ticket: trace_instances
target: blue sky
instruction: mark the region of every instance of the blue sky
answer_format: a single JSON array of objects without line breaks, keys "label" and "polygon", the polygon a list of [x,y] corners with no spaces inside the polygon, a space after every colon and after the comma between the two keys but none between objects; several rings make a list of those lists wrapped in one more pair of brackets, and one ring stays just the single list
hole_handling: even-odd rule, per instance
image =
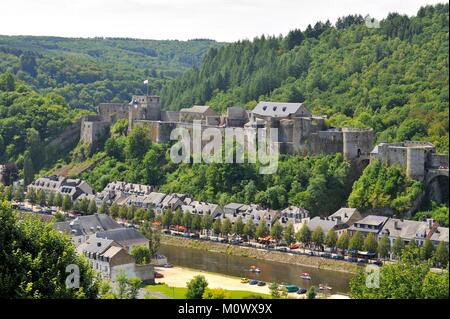
[{"label": "blue sky", "polygon": [[298,0],[0,0],[0,35],[43,35],[77,37],[92,37],[97,36],[142,38],[147,39],[174,39],[185,40],[195,38],[209,38],[221,41],[235,41],[241,39],[251,39],[262,34],[271,35],[286,34],[290,29],[299,28],[304,29],[308,24],[312,24],[319,20],[335,22],[337,18],[344,15],[358,13],[364,15],[369,14],[379,20],[394,11],[413,16],[422,5],[447,2],[448,1],[418,0],[341,0],[337,1],[325,0],[302,1]]}]

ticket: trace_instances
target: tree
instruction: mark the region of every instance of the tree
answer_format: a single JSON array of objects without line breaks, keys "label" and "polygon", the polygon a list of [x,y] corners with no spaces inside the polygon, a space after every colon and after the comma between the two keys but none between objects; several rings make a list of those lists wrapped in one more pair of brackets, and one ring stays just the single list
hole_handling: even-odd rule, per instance
[{"label": "tree", "polygon": [[202,220],[199,214],[195,214],[193,218],[192,217],[191,228],[194,231],[199,231],[201,230],[201,226]]},{"label": "tree", "polygon": [[420,259],[419,249],[417,247],[405,249],[397,262],[383,265],[385,266],[379,268],[379,287],[367,287],[368,273],[362,268],[357,275],[352,278],[350,282],[350,294],[352,298],[361,299],[407,299],[448,298],[448,272],[444,270],[444,274],[437,274],[430,270],[430,264]]},{"label": "tree", "polygon": [[160,234],[158,231],[154,231],[151,226],[151,224],[149,221],[145,221],[143,225],[141,227],[141,231],[144,236],[149,240],[149,246],[150,256],[154,256],[157,252],[160,246]]},{"label": "tree", "polygon": [[404,248],[404,244],[402,238],[398,236],[394,241],[392,247],[392,251],[395,257],[395,258],[399,258],[402,254]]},{"label": "tree", "polygon": [[349,236],[347,232],[344,232],[339,238],[337,242],[337,246],[339,249],[344,250],[348,249],[349,243]]},{"label": "tree", "polygon": [[171,224],[176,225],[182,225],[183,215],[182,211],[179,209],[177,209],[173,215]]},{"label": "tree", "polygon": [[336,231],[335,233],[334,229],[330,229],[327,234],[324,241],[325,245],[333,250],[335,249],[337,242],[338,238],[337,237]]},{"label": "tree", "polygon": [[255,237],[258,238],[263,237],[267,235],[267,229],[264,222],[262,221],[260,221],[256,229],[255,233]]},{"label": "tree", "polygon": [[98,210],[98,213],[101,214],[108,214],[108,204],[107,206],[106,202],[103,202]]},{"label": "tree", "polygon": [[93,214],[97,213],[97,207],[96,203],[94,199],[93,199],[91,200],[90,200],[87,210],[89,214]]},{"label": "tree", "polygon": [[210,213],[205,213],[202,219],[201,226],[201,227],[207,231],[209,231],[211,229],[213,222]]},{"label": "tree", "polygon": [[283,235],[283,228],[279,222],[280,221],[276,221],[272,227],[271,226],[270,233],[271,235],[275,240],[280,241]]},{"label": "tree", "polygon": [[187,283],[187,286],[186,299],[202,299],[202,297],[208,285],[208,283],[203,275],[197,275]]},{"label": "tree", "polygon": [[139,278],[133,277],[128,279],[123,269],[119,271],[116,277],[116,283],[117,281],[116,287],[117,293],[115,294],[115,298],[122,299],[137,299],[138,292],[141,286],[142,282]]},{"label": "tree", "polygon": [[308,299],[315,299],[316,297],[316,290],[314,286],[312,286],[307,290],[306,297]]},{"label": "tree", "polygon": [[172,223],[172,212],[171,214],[170,210],[166,210],[163,215],[162,220],[162,224],[167,228],[169,228]]},{"label": "tree", "polygon": [[204,293],[203,294],[202,299],[229,299],[231,296],[229,292],[221,288],[206,288]]},{"label": "tree", "polygon": [[297,233],[296,236],[297,240],[305,245],[309,245],[311,241],[311,232],[307,226],[305,223]]},{"label": "tree", "polygon": [[57,192],[59,193],[56,193],[53,199],[53,206],[60,207],[62,206],[62,202],[63,198],[61,194],[61,193]]},{"label": "tree", "polygon": [[128,156],[132,159],[142,159],[145,154],[149,148],[151,144],[151,142],[145,129],[141,126],[135,126],[132,130],[128,137],[128,143],[126,149]]},{"label": "tree", "polygon": [[128,211],[126,206],[125,205],[121,205],[119,209],[119,218],[124,219],[126,219],[128,214]]},{"label": "tree", "polygon": [[[3,256],[0,261],[1,276],[0,293],[0,298],[38,298],[47,299],[96,298],[98,293],[98,282],[95,274],[85,258],[79,257],[71,240],[67,237],[52,229],[51,225],[45,223],[35,216],[26,216],[19,221],[10,206],[5,203],[0,203],[0,218],[1,222],[0,245]],[[79,288],[74,288],[76,278],[70,275],[73,271],[72,265],[77,265],[79,272]],[[70,269],[70,273],[65,272]]]},{"label": "tree", "polygon": [[433,259],[434,263],[441,267],[446,267],[448,263],[449,259],[449,255],[444,241],[441,241],[437,247],[433,255]]},{"label": "tree", "polygon": [[227,235],[231,232],[232,226],[230,220],[227,218],[225,218],[221,226],[221,233],[225,236],[229,236]]},{"label": "tree", "polygon": [[324,234],[322,229],[319,225],[313,232],[311,236],[311,239],[314,244],[316,248],[322,246],[324,242]]},{"label": "tree", "polygon": [[389,236],[383,235],[380,239],[378,243],[378,253],[379,257],[385,259],[388,257],[389,257],[390,249],[390,241],[388,237]]},{"label": "tree", "polygon": [[37,203],[41,206],[46,206],[47,201],[47,197],[45,191],[41,189],[37,192],[37,199],[36,197]]},{"label": "tree", "polygon": [[434,247],[430,239],[426,239],[423,246],[421,248],[421,259],[425,261],[430,259],[433,257]]},{"label": "tree", "polygon": [[449,277],[448,269],[441,273],[429,272],[425,277],[423,281],[422,290],[422,294],[423,298],[428,299],[448,299]]},{"label": "tree", "polygon": [[242,236],[244,233],[244,228],[245,226],[243,222],[241,217],[239,216],[235,222],[233,226],[233,233],[238,234],[236,235]]},{"label": "tree", "polygon": [[364,240],[363,246],[363,250],[368,252],[371,253],[376,253],[378,250],[378,244],[374,234],[372,233],[370,233]]},{"label": "tree", "polygon": [[119,215],[120,208],[119,207],[116,203],[113,203],[110,208],[110,209],[109,213],[112,218],[117,218]]},{"label": "tree", "polygon": [[134,258],[137,264],[142,265],[149,264],[151,260],[151,253],[148,247],[138,245],[133,247],[130,253]]},{"label": "tree", "polygon": [[127,283],[128,285],[127,294],[127,298],[130,299],[136,299],[138,295],[139,290],[141,287],[142,282],[139,278],[135,277],[133,277],[129,279]]},{"label": "tree", "polygon": [[192,216],[190,212],[189,211],[185,211],[182,218],[182,225],[189,229],[191,228],[192,218]]},{"label": "tree", "polygon": [[11,186],[8,186],[4,187],[3,193],[4,199],[8,200],[6,201],[11,201],[13,198],[13,191]]},{"label": "tree", "polygon": [[349,244],[349,250],[357,251],[362,250],[364,242],[363,242],[364,240],[362,234],[358,231],[356,231],[350,239]]},{"label": "tree", "polygon": [[27,192],[26,197],[26,198],[30,203],[35,204],[36,202],[36,194],[34,188],[32,188],[30,187]]},{"label": "tree", "polygon": [[245,236],[247,236],[247,239],[252,238],[254,237],[255,233],[255,226],[252,219],[248,219],[248,220],[245,225],[243,231]]},{"label": "tree", "polygon": [[295,232],[293,224],[290,221],[285,228],[283,233],[283,237],[287,244],[289,245],[295,242]]},{"label": "tree", "polygon": [[212,226],[215,236],[216,235],[220,234],[222,227],[222,223],[220,218],[217,218],[214,222]]},{"label": "tree", "polygon": [[15,201],[19,202],[23,202],[25,198],[25,196],[22,188],[21,187],[17,187],[14,193],[14,195],[13,197]]},{"label": "tree", "polygon": [[280,299],[281,295],[280,296],[279,286],[276,282],[272,282],[269,286],[270,294],[273,300],[274,299]]},{"label": "tree", "polygon": [[24,185],[26,186],[30,184],[31,184],[34,179],[34,170],[33,163],[31,155],[29,151],[26,151],[24,154],[23,170],[24,172]]},{"label": "tree", "polygon": [[69,195],[68,196],[67,194],[63,196],[62,203],[62,210],[65,211],[69,211],[72,207],[72,201]]}]

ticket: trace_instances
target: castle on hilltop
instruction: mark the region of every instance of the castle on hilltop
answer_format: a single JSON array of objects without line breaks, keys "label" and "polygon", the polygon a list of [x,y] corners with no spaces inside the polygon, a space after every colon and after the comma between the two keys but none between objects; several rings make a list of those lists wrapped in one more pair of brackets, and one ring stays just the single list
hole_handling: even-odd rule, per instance
[{"label": "castle on hilltop", "polygon": [[200,121],[203,129],[213,127],[222,131],[228,127],[238,127],[247,131],[262,128],[270,129],[277,128],[279,133],[278,140],[280,153],[306,155],[342,153],[345,159],[349,161],[359,159],[368,162],[373,145],[373,129],[327,128],[323,117],[313,115],[303,103],[267,102],[261,101],[251,112],[240,107],[228,107],[226,115],[219,115],[211,107],[198,105],[176,111],[161,111],[160,96],[133,96],[131,102],[127,104],[113,103],[101,103],[98,107],[98,115],[83,118],[81,126],[81,141],[90,145],[95,144],[110,125],[120,119],[128,119],[128,130],[140,125],[147,127],[151,140],[155,143],[165,143],[170,141],[170,134],[173,129],[180,127],[192,130],[194,121]]}]

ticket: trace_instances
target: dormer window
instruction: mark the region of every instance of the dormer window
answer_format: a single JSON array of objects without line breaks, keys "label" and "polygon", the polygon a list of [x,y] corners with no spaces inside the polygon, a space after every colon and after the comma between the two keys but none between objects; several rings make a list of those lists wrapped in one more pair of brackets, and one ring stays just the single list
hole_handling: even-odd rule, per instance
[{"label": "dormer window", "polygon": [[273,108],[273,111],[276,111],[277,109],[277,107],[275,105]]},{"label": "dormer window", "polygon": [[267,110],[267,106],[263,106],[263,110],[266,111]]}]

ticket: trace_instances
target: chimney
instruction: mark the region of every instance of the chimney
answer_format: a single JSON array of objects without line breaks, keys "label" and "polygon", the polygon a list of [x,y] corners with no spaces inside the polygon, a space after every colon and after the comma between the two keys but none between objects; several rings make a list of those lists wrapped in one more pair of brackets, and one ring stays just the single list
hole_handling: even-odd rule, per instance
[{"label": "chimney", "polygon": [[101,242],[97,242],[97,247],[101,247]]},{"label": "chimney", "polygon": [[434,219],[430,218],[429,218],[427,219],[426,220],[426,221],[428,229],[431,229],[432,228],[434,223]]},{"label": "chimney", "polygon": [[395,220],[394,223],[394,229],[399,229],[398,220]]}]

